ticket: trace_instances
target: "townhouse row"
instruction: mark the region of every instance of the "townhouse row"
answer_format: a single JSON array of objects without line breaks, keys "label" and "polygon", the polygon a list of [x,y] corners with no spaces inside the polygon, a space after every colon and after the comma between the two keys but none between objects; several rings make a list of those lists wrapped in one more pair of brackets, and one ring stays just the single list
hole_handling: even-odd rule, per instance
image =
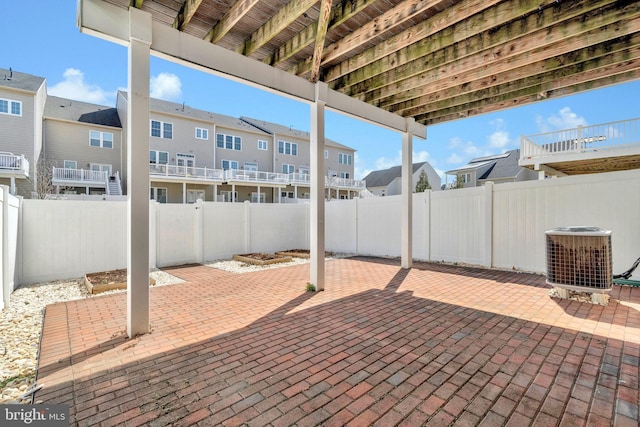
[{"label": "townhouse row", "polygon": [[[149,126],[149,164],[131,166],[149,168],[150,198],[165,203],[190,203],[200,199],[205,201],[275,203],[298,201],[309,197],[310,136],[308,132],[249,117],[236,118],[192,108],[184,104],[151,99]],[[115,107],[98,105],[47,95],[45,78],[0,68],[0,184],[10,185],[12,193],[27,197],[42,197],[43,193],[67,194],[126,195],[127,163],[127,92],[117,92]],[[328,199],[357,197],[366,187],[364,181],[353,179],[355,149],[326,138],[324,156],[326,195]]]}]

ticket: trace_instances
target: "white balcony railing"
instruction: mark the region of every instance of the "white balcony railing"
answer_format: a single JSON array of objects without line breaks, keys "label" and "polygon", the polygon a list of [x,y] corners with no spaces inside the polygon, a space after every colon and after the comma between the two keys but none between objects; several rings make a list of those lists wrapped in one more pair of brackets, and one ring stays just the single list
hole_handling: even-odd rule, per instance
[{"label": "white balcony railing", "polygon": [[290,184],[293,185],[302,185],[309,186],[310,184],[310,174],[308,173],[303,173],[300,172],[296,173],[292,173],[288,175],[288,179]]},{"label": "white balcony railing", "polygon": [[640,118],[589,126],[580,126],[576,128],[521,137],[520,160],[520,165],[532,163],[537,159],[553,157],[562,154],[583,153],[617,149],[626,149],[632,147],[640,147]]},{"label": "white balcony railing", "polygon": [[347,178],[333,177],[325,177],[325,185],[330,188],[337,188],[350,189],[361,190],[366,188],[366,181],[362,180],[356,180]]},{"label": "white balcony railing", "polygon": [[187,166],[181,166],[165,164],[150,164],[150,176],[160,176],[178,178],[185,178],[202,180],[217,181],[222,182],[224,179],[224,170],[217,169]]},{"label": "white balcony railing", "polygon": [[29,163],[27,159],[22,155],[15,155],[11,153],[4,153],[0,153],[0,172],[8,172],[13,173],[27,177],[29,176]]},{"label": "white balcony railing", "polygon": [[289,182],[289,178],[287,174],[282,173],[259,171],[255,171],[233,169],[225,171],[225,181],[235,181],[255,183],[274,184],[280,184],[287,185]]},{"label": "white balcony railing", "polygon": [[108,177],[108,173],[105,171],[89,170],[80,169],[59,168],[53,167],[52,181],[54,185],[90,185],[103,187],[107,187]]}]

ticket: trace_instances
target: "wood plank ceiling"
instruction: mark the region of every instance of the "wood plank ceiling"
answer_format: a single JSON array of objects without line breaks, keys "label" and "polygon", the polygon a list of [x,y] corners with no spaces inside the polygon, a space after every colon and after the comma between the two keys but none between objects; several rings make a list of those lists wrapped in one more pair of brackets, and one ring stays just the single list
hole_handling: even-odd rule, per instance
[{"label": "wood plank ceiling", "polygon": [[244,55],[314,81],[324,81],[333,89],[426,125],[434,124],[633,80],[640,76],[640,1],[604,0],[329,0],[106,0],[123,7],[134,6],[151,13],[155,20]]}]

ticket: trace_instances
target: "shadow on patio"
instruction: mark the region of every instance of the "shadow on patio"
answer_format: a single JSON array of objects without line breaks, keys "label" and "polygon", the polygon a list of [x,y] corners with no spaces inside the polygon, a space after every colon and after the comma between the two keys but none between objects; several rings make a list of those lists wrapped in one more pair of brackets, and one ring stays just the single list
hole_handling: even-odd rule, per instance
[{"label": "shadow on patio", "polygon": [[45,385],[35,398],[48,403],[69,403],[72,422],[82,425],[220,425],[342,425],[350,423],[357,425],[497,425],[638,425],[638,364],[640,357],[640,316],[637,311],[640,289],[615,287],[608,307],[550,299],[542,276],[418,263],[413,270],[401,270],[396,260],[359,258],[327,261],[327,289],[320,293],[304,293],[309,266],[290,267],[238,275],[196,265],[171,271],[188,283],[151,289],[151,333],[131,340],[125,339],[126,308],[123,294],[47,306],[42,340],[38,383]]}]

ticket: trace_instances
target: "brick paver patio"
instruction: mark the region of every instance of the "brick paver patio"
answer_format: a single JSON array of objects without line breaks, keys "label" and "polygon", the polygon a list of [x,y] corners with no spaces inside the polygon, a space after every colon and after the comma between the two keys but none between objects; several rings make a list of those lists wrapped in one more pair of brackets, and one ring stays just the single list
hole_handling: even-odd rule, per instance
[{"label": "brick paver patio", "polygon": [[402,270],[397,260],[367,258],[327,260],[326,291],[307,294],[308,265],[238,275],[199,265],[170,270],[188,283],[151,289],[151,333],[131,340],[126,338],[126,298],[123,293],[47,306],[39,364],[38,384],[45,384],[35,400],[70,405],[71,425],[289,425],[526,426],[637,426],[639,417],[640,288],[614,286],[608,307],[551,298],[543,276],[417,262],[412,270]]}]

